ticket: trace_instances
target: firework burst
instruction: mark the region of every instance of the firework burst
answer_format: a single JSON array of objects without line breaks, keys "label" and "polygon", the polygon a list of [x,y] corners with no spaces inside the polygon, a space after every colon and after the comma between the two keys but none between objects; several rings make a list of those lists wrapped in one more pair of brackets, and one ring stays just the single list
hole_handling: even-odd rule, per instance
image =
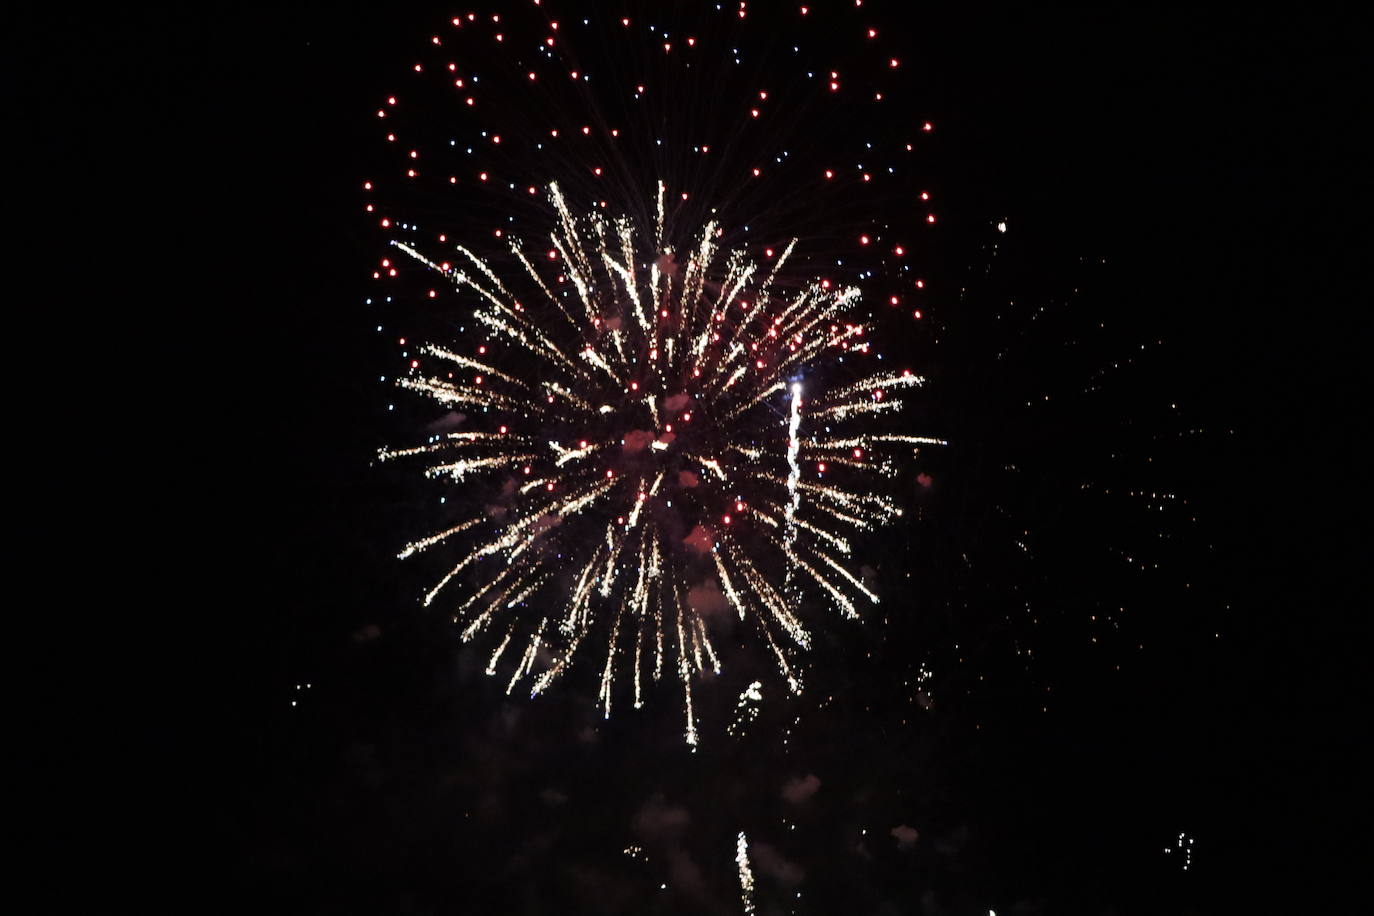
[{"label": "firework burst", "polygon": [[[377,112],[390,148],[404,151],[404,207],[367,205],[391,246],[374,279],[426,276],[430,301],[448,284],[482,343],[428,343],[409,356],[399,386],[447,407],[450,424],[422,444],[381,450],[381,459],[422,461],[427,476],[457,483],[464,515],[400,550],[402,559],[427,552],[443,559],[423,604],[450,611],[463,639],[491,642],[487,673],[538,695],[588,655],[600,671],[600,704],[609,716],[623,672],[640,707],[648,682],[680,680],[688,744],[699,741],[691,689],[698,674],[721,669],[717,642],[733,628],[751,631],[795,694],[804,688],[798,657],[823,614],[856,619],[880,597],[857,557],[855,538],[902,515],[891,485],[903,463],[935,439],[911,434],[901,423],[902,396],[923,383],[911,370],[880,370],[870,340],[874,317],[860,308],[862,282],[883,273],[882,301],[898,306],[903,286],[918,290],[904,246],[886,241],[883,272],[873,257],[886,228],[861,202],[894,198],[873,193],[875,143],[841,130],[850,85],[874,112],[888,108],[879,82],[899,68],[890,55],[850,77],[827,65],[833,41],[808,58],[797,45],[774,47],[774,57],[739,50],[748,10],[694,10],[671,26],[635,16],[604,20],[633,77],[591,80],[572,48],[598,31],[590,18],[561,23],[537,5],[528,25],[498,14],[455,16],[451,39],[469,42],[466,53],[452,55],[449,34],[432,36],[434,59],[415,63],[416,78],[438,74],[438,91],[457,95],[473,123],[441,142],[433,119],[405,120],[425,107],[389,95]],[[451,222],[442,196],[473,191],[465,230],[423,233],[402,211]],[[681,117],[726,87],[745,117]],[[767,86],[781,65],[805,81],[790,100]],[[484,120],[491,85],[506,85],[501,122]],[[786,130],[762,131],[774,111],[811,113]],[[906,137],[875,145],[894,162],[914,149]],[[767,193],[773,173],[794,175],[791,193]],[[779,241],[767,246],[749,245],[751,220]],[[707,66],[712,46],[731,50],[729,68]],[[854,24],[854,39],[872,48],[877,31]],[[853,156],[843,178],[830,159]],[[796,155],[786,140],[809,139]],[[931,129],[915,121],[899,133]],[[815,184],[816,198],[795,192]]]},{"label": "firework burst", "polygon": [[[654,242],[646,246],[628,220],[572,213],[555,184],[549,197],[557,218],[547,256],[571,291],[554,294],[532,251],[513,239],[510,250],[527,271],[519,287],[460,244],[451,265],[398,240],[397,249],[445,277],[474,306],[472,317],[522,356],[517,369],[429,344],[400,385],[449,407],[479,411],[489,429],[445,433],[418,447],[382,450],[382,459],[424,458],[427,475],[462,482],[481,474],[504,476],[503,500],[445,530],[406,545],[402,558],[443,546],[458,558],[423,598],[426,605],[450,601],[464,641],[495,630],[489,673],[508,667],[508,692],[524,680],[537,695],[563,674],[595,631],[603,633],[601,704],[610,715],[617,669],[631,667],[636,708],[643,702],[643,682],[675,669],[684,690],[687,742],[697,742],[691,690],[694,672],[720,669],[707,618],[722,607],[752,625],[794,693],[803,685],[789,651],[809,647],[805,597],[811,592],[844,617],[858,617],[860,603],[880,598],[851,567],[851,535],[897,519],[902,509],[872,485],[896,474],[895,459],[937,439],[867,431],[867,418],[900,410],[903,392],[922,383],[911,371],[881,372],[825,388],[820,368],[837,353],[866,353],[865,327],[844,320],[858,290],[814,282],[795,290],[778,283],[792,246],[767,267],[717,245],[718,226],[707,223],[690,252],[663,250],[662,185]],[[475,585],[464,595],[452,584],[465,572]]]}]

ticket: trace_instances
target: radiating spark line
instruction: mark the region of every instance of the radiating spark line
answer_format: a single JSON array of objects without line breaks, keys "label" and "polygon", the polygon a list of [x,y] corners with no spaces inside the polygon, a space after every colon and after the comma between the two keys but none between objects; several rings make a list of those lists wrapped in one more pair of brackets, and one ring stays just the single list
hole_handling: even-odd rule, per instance
[{"label": "radiating spark line", "polygon": [[[517,567],[507,566],[500,570],[497,575],[480,588],[475,591],[458,607],[457,611],[460,616],[485,596],[490,591],[500,585],[505,585],[508,578],[518,575],[519,571]],[[498,598],[489,604],[499,603],[501,595],[508,593],[509,587],[504,591],[498,593]],[[454,616],[455,623],[460,618]]]},{"label": "radiating spark line", "polygon": [[527,452],[527,454],[503,455],[474,459],[462,459],[448,464],[432,466],[425,470],[425,476],[432,477],[447,475],[461,481],[468,474],[475,471],[480,471],[513,466],[532,459],[536,456]]},{"label": "radiating spark line", "polygon": [[841,388],[826,393],[824,402],[838,401],[875,390],[890,390],[922,386],[925,382],[925,378],[906,372],[894,374],[890,373],[874,375]]},{"label": "radiating spark line", "polygon": [[442,380],[429,378],[402,378],[397,381],[399,387],[422,393],[441,403],[452,405],[491,407],[507,410],[528,409],[532,408],[542,412],[538,406],[517,401],[509,397],[486,388],[461,388]]},{"label": "radiating spark line", "polygon": [[554,305],[574,329],[581,333],[585,333],[585,327],[577,321],[563,304],[561,300],[552,293],[518,244],[513,239],[510,248],[538,288],[543,294],[545,300]]},{"label": "radiating spark line", "polygon": [[381,448],[378,453],[378,460],[383,462],[405,457],[410,457],[423,454],[429,454],[449,448],[454,448],[494,441],[504,444],[518,442],[522,444],[526,441],[522,438],[489,433],[473,432],[469,433],[448,433],[437,441],[421,446],[403,449]]},{"label": "radiating spark line", "polygon": [[874,603],[880,603],[880,597],[873,592],[841,564],[813,544],[810,549],[812,554],[821,560],[845,580],[856,590],[868,597]]},{"label": "radiating spark line", "polygon": [[802,685],[800,680],[793,671],[784,652],[777,642],[764,617],[756,617],[755,622],[765,638],[778,663],[780,672],[788,684],[789,688],[793,694],[800,694],[802,690]]},{"label": "radiating spark line", "polygon": [[784,598],[758,570],[744,551],[737,549],[733,539],[727,539],[723,544],[744,581],[751,587],[760,604],[770,611],[779,624],[784,628],[797,644],[803,648],[809,648],[810,638],[804,627],[789,608]]},{"label": "radiating spark line", "polygon": [[726,474],[716,459],[708,459],[697,455],[689,454],[688,457],[696,461],[704,467],[713,472],[719,480],[724,481],[728,479]]},{"label": "radiating spark line", "polygon": [[[794,516],[790,523],[830,544],[842,554],[847,555],[851,554],[851,547],[847,539],[822,527],[813,524],[799,516]],[[768,512],[756,507],[756,513],[773,527],[783,527],[781,523]],[[786,510],[769,501],[764,501],[762,505],[776,512],[781,512]]]},{"label": "radiating spark line", "polygon": [[742,621],[747,617],[747,606],[735,590],[732,582],[719,551],[715,551],[711,554],[715,562],[722,589],[731,605],[735,607]]},{"label": "radiating spark line", "polygon": [[691,680],[692,676],[688,662],[688,656],[683,624],[683,611],[680,597],[674,589],[675,596],[678,643],[678,668],[684,691],[684,709],[686,721],[685,738],[687,744],[696,747],[698,740],[692,702]]},{"label": "radiating spark line", "polygon": [[397,554],[398,559],[404,559],[443,541],[453,535],[469,529],[480,522],[481,518],[474,518],[461,523],[447,530],[407,544],[401,552]]},{"label": "radiating spark line", "polygon": [[815,417],[828,417],[836,419],[844,419],[861,414],[873,414],[896,411],[903,406],[901,401],[897,399],[843,404],[820,408],[815,411]]},{"label": "radiating spark line", "polygon": [[420,348],[421,353],[431,355],[461,367],[471,369],[493,378],[498,378],[523,390],[528,390],[528,386],[522,381],[484,363],[468,358],[444,348],[432,345],[425,345]]},{"label": "radiating spark line", "polygon": [[550,391],[556,396],[564,400],[573,406],[587,412],[592,412],[593,406],[576,392],[567,388],[555,381],[547,381],[542,384],[546,391]]},{"label": "radiating spark line", "polygon": [[947,440],[929,437],[893,435],[865,435],[841,439],[807,440],[803,444],[808,453],[833,450],[846,450],[854,448],[869,449],[879,444],[898,443],[917,445],[938,445],[945,446],[949,444]]},{"label": "radiating spark line", "polygon": [[721,670],[719,660],[715,653],[703,620],[698,616],[694,618],[696,625],[702,644],[706,651],[707,655],[710,659],[713,672],[719,674]]},{"label": "radiating spark line", "polygon": [[608,719],[610,715],[612,702],[612,681],[617,642],[624,609],[622,600],[621,606],[614,619],[610,636],[608,640],[607,656],[602,678],[599,699],[603,704],[603,717]]},{"label": "radiating spark line", "polygon": [[547,618],[541,620],[538,629],[531,638],[524,655],[513,673],[506,690],[507,696],[512,692],[516,683],[531,667],[542,639],[543,631]]},{"label": "radiating spark line", "polygon": [[485,674],[489,676],[494,676],[496,672],[499,659],[510,642],[515,628],[515,622],[512,622],[506,634],[493,653],[485,670]]},{"label": "radiating spark line", "polygon": [[571,461],[575,461],[589,456],[602,448],[602,443],[591,443],[577,449],[569,449],[554,441],[550,440],[548,444],[550,449],[558,456],[554,463],[556,467],[562,467]]}]

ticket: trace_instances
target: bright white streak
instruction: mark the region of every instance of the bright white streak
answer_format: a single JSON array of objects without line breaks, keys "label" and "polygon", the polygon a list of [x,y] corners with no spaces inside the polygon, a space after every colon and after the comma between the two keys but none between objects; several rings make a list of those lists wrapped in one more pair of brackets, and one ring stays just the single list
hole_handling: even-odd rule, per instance
[{"label": "bright white streak", "polygon": [[737,834],[736,860],[741,891],[741,900],[746,916],[753,916],[755,909],[753,897],[754,891],[754,881],[748,855],[748,841],[745,833],[742,831]]},{"label": "bright white streak", "polygon": [[[795,517],[800,505],[800,493],[798,485],[800,481],[800,465],[798,459],[800,445],[799,434],[802,385],[798,382],[794,382],[791,387],[791,410],[789,419],[787,457],[789,472],[787,479],[788,502],[785,510],[784,551],[789,561],[794,559],[794,546],[796,535]],[[786,569],[784,591],[790,588],[794,563],[789,562]]]}]

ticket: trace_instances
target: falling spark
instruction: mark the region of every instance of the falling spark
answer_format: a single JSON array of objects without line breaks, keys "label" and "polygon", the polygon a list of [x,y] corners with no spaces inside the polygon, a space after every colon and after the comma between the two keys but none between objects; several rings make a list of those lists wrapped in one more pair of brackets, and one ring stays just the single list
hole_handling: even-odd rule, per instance
[{"label": "falling spark", "polygon": [[727,728],[727,733],[732,737],[741,737],[752,723],[758,719],[760,705],[763,699],[762,692],[762,683],[756,680],[751,683],[740,695],[735,708],[735,717]]},{"label": "falling spark", "polygon": [[746,916],[752,916],[755,912],[753,896],[754,888],[753,876],[748,855],[748,843],[746,834],[742,831],[737,834],[736,855],[736,861],[740,886],[741,902]]}]

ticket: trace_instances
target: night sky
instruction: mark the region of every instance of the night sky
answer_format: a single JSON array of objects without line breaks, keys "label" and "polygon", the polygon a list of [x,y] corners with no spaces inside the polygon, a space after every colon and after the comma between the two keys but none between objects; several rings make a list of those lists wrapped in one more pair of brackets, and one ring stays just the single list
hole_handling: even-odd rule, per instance
[{"label": "night sky", "polygon": [[80,255],[80,277],[55,257],[44,308],[91,333],[78,398],[60,407],[81,469],[73,517],[101,516],[98,540],[60,547],[71,577],[100,570],[98,598],[60,609],[65,642],[89,614],[117,643],[41,762],[61,808],[37,830],[43,856],[71,862],[74,833],[91,836],[146,910],[404,913],[742,913],[734,836],[749,833],[759,914],[1333,913],[1371,866],[1365,596],[1353,585],[1367,565],[1356,450],[1369,431],[1357,378],[1369,293],[1344,274],[1362,227],[1353,201],[1369,184],[1353,139],[1370,103],[1357,24],[1338,16],[1115,6],[1010,12],[964,6],[880,13],[941,142],[921,164],[943,203],[922,266],[940,279],[922,323],[889,323],[882,343],[928,375],[918,420],[953,446],[921,458],[933,484],[912,492],[908,518],[867,545],[886,603],[865,624],[824,627],[811,654],[807,696],[788,701],[774,674],[758,717],[739,738],[724,732],[755,663],[698,684],[705,742],[687,752],[673,695],[602,720],[589,673],[532,702],[481,675],[487,653],[417,601],[430,582],[394,557],[400,546],[433,530],[431,488],[373,458],[429,415],[377,378],[396,372],[397,349],[366,299],[381,244],[357,188],[380,159],[372,111],[453,8],[424,3],[275,4],[270,10],[58,13],[33,29],[30,54],[52,74],[20,111],[39,132],[47,244]]}]

